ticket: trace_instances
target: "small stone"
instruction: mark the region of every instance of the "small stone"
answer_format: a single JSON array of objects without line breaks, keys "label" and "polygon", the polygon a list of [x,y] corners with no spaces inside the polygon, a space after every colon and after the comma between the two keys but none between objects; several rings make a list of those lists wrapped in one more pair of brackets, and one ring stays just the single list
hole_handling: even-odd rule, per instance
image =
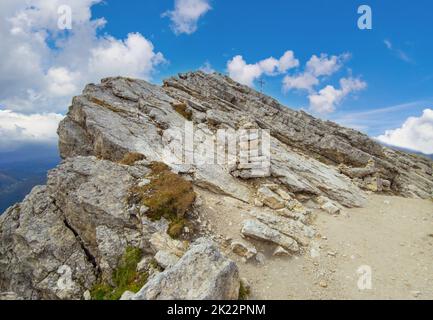
[{"label": "small stone", "polygon": [[336,257],[337,253],[333,251],[328,251],[327,254],[329,256]]},{"label": "small stone", "polygon": [[153,258],[149,256],[145,256],[137,265],[137,272],[144,272],[148,270],[149,268],[149,263],[150,263],[152,259]]},{"label": "small stone", "polygon": [[84,300],[88,301],[91,300],[91,294],[89,290],[86,290],[83,294],[83,296]]},{"label": "small stone", "polygon": [[269,188],[265,186],[263,186],[258,189],[258,194],[260,199],[264,204],[272,209],[276,210],[281,209],[285,207],[285,201],[277,194]]},{"label": "small stone", "polygon": [[259,253],[256,254],[255,258],[257,262],[261,265],[264,265],[266,261],[266,258],[264,254],[259,252]]},{"label": "small stone", "polygon": [[160,250],[156,253],[155,257],[154,257],[158,264],[159,265],[163,268],[166,269],[171,267],[177,263],[179,259],[177,256],[169,252]]},{"label": "small stone", "polygon": [[419,291],[411,291],[411,295],[416,298],[418,298],[421,294],[421,292]]},{"label": "small stone", "polygon": [[311,258],[319,258],[320,256],[320,251],[316,248],[311,248],[310,250],[310,254]]},{"label": "small stone", "polygon": [[323,288],[327,288],[328,286],[327,282],[326,282],[322,280],[323,281],[320,281],[319,285]]},{"label": "small stone", "polygon": [[281,257],[285,257],[290,256],[290,253],[282,247],[280,246],[278,246],[275,250],[273,254],[273,256]]},{"label": "small stone", "polygon": [[149,208],[143,205],[143,206],[140,207],[140,215],[144,215],[148,212]]},{"label": "small stone", "polygon": [[258,199],[254,199],[254,205],[257,207],[262,207],[264,206],[263,202]]},{"label": "small stone", "polygon": [[238,241],[233,241],[231,244],[231,250],[236,254],[247,259],[251,259],[253,257],[257,254],[257,251],[255,247],[244,242]]},{"label": "small stone", "polygon": [[251,285],[249,281],[245,278],[241,278],[240,281],[242,285],[247,291],[251,291]]},{"label": "small stone", "polygon": [[333,215],[337,215],[340,214],[340,210],[337,206],[330,202],[328,202],[321,206],[321,207],[324,211],[328,213]]},{"label": "small stone", "polygon": [[120,298],[120,300],[131,300],[131,298],[136,294],[130,291],[125,291]]}]

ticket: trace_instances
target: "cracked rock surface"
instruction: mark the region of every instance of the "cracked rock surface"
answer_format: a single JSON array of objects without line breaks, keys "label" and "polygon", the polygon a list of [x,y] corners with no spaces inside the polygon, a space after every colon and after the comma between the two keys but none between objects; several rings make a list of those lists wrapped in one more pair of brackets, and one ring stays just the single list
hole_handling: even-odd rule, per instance
[{"label": "cracked rock surface", "polygon": [[[275,244],[275,255],[287,255],[305,251],[315,233],[310,218],[312,203],[332,214],[339,213],[341,208],[364,207],[369,192],[424,199],[431,197],[433,189],[432,160],[384,147],[363,134],[328,121],[321,121],[301,111],[294,111],[280,104],[275,100],[238,83],[223,75],[192,72],[167,79],[162,86],[151,85],[145,81],[119,77],[103,79],[100,84],[89,84],[80,96],[74,98],[67,115],[58,128],[59,147],[63,162],[49,173],[47,185],[35,187],[23,202],[8,209],[0,218],[0,293],[0,297],[18,297],[26,299],[82,299],[98,279],[108,279],[126,248],[132,246],[140,249],[147,255],[158,255],[166,270],[152,278],[134,299],[181,298],[235,299],[240,284],[237,267],[220,255],[217,245],[204,242],[191,248],[184,242],[171,239],[166,233],[168,221],[151,221],[145,216],[149,208],[132,206],[127,203],[129,188],[148,184],[149,164],[153,161],[163,162],[190,181],[203,199],[197,199],[194,215],[199,232],[192,238],[206,235],[220,244],[224,242],[203,219],[201,202],[213,205],[207,211],[225,210],[218,215],[226,217],[230,212],[243,228],[236,229],[238,236]],[[229,137],[235,130],[269,130],[270,157],[255,155],[251,164],[240,164],[238,150],[226,151],[227,161],[211,161],[213,138],[223,129]],[[231,246],[244,257],[259,259],[262,255],[251,243],[238,244]],[[141,153],[145,158],[129,166],[118,163],[129,152]],[[260,137],[253,132],[242,142],[257,147],[261,144]],[[187,290],[188,284],[207,278],[207,284],[191,293]],[[269,161],[269,169],[262,172],[255,170],[261,160]],[[192,127],[195,137],[187,149],[184,141]],[[235,229],[230,220],[221,222],[227,230]],[[193,150],[196,162],[183,162]],[[213,274],[206,268],[213,262]],[[188,152],[179,157],[179,150]]]}]

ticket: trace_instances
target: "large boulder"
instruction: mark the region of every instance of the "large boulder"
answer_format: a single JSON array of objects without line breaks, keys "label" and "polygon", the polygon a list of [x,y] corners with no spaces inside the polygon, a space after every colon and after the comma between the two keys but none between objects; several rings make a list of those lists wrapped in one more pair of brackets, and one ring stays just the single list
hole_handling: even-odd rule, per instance
[{"label": "large boulder", "polygon": [[208,240],[204,239],[199,239],[174,266],[168,269],[154,277],[131,299],[136,300],[228,300],[237,299],[239,293],[240,281],[238,269],[235,263],[229,260],[222,255],[215,244]]}]

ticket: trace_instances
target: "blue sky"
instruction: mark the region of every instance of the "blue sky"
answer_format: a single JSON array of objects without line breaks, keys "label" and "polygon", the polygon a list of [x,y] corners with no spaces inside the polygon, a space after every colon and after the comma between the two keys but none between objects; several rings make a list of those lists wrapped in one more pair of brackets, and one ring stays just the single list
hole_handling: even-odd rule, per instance
[{"label": "blue sky", "polygon": [[[207,60],[218,72],[225,72],[227,61],[235,55],[241,54],[247,62],[255,62],[270,56],[280,57],[286,50],[293,50],[297,58],[304,63],[314,54],[326,53],[330,55],[336,55],[348,52],[353,56],[341,71],[328,81],[333,83],[350,68],[354,74],[359,74],[369,87],[357,94],[355,98],[348,98],[337,108],[337,113],[327,116],[333,119],[347,119],[347,113],[356,113],[405,104],[396,112],[390,112],[380,121],[371,120],[371,128],[365,121],[353,122],[372,135],[382,134],[384,130],[399,126],[411,115],[420,115],[425,108],[433,106],[433,45],[431,34],[433,30],[433,3],[429,1],[392,1],[320,1],[316,0],[296,1],[277,0],[271,1],[240,1],[211,1],[212,9],[199,22],[198,30],[193,35],[176,35],[170,30],[168,19],[161,19],[160,14],[172,7],[172,1],[132,1],[126,8],[123,1],[111,0],[94,7],[94,16],[107,18],[108,23],[104,31],[123,39],[131,31],[138,31],[151,40],[170,62],[155,78],[156,82],[175,73],[199,68]],[[276,97],[287,106],[304,109],[309,103],[304,94],[298,92],[282,93],[280,77],[268,77],[266,81],[265,92]],[[373,30],[361,30],[357,29],[357,7],[365,2],[371,6],[373,14]],[[403,60],[396,51],[390,50],[385,46],[384,40],[390,41],[396,49],[405,53],[410,61]]]},{"label": "blue sky", "polygon": [[[139,71],[131,73],[157,83],[176,73],[198,69],[207,63],[216,71],[229,74],[228,63],[239,54],[245,64],[255,67],[262,61],[271,57],[278,59],[287,51],[292,51],[298,64],[282,72],[262,73],[249,84],[257,88],[258,78],[265,80],[264,92],[276,98],[284,104],[295,109],[303,109],[325,119],[330,119],[358,129],[374,137],[382,135],[382,141],[427,152],[433,154],[433,115],[426,111],[433,108],[433,43],[433,2],[426,0],[363,1],[337,0],[322,1],[316,0],[229,1],[225,0],[184,0],[132,1],[106,0],[102,3],[94,3],[90,0],[71,2],[72,11],[81,13],[71,32],[71,38],[84,47],[103,48],[102,57],[106,57],[112,45],[125,43],[131,33],[137,33],[153,46],[149,66],[138,65]],[[53,117],[66,111],[66,103],[85,80],[93,78],[83,76],[84,71],[68,62],[75,50],[82,50],[76,43],[58,47],[60,37],[69,38],[69,32],[53,37],[44,38],[51,53],[41,57],[46,59],[43,75],[52,77],[67,89],[52,88],[58,108],[34,108],[37,100],[32,100],[27,110],[10,97],[0,94],[2,109],[29,116],[51,112]],[[327,61],[335,57],[337,66],[333,71],[314,77],[318,82],[307,90],[292,88],[283,90],[283,78],[288,77],[296,78],[308,72],[306,65],[313,55]],[[173,25],[176,2],[178,6],[199,1],[204,6],[201,15],[196,16],[189,32],[175,32]],[[360,30],[357,26],[358,6],[368,4],[372,10],[373,30]],[[319,95],[321,103],[328,93],[339,97],[326,112],[316,112],[321,108],[312,108],[309,97]],[[340,79],[352,79],[350,89],[344,90]],[[95,73],[105,77],[103,65],[95,67]],[[51,0],[35,0],[35,6],[42,6]],[[91,26],[94,21],[107,21],[98,28]],[[91,9],[91,17],[86,16],[85,9]],[[53,101],[51,96],[38,104]],[[65,79],[82,79],[68,83]],[[87,37],[84,30],[88,29],[91,36]],[[333,87],[321,93],[328,85]],[[42,24],[41,29],[51,28]],[[164,60],[157,60],[159,53]],[[55,51],[64,51],[57,55]],[[0,116],[0,133],[2,121]]]}]

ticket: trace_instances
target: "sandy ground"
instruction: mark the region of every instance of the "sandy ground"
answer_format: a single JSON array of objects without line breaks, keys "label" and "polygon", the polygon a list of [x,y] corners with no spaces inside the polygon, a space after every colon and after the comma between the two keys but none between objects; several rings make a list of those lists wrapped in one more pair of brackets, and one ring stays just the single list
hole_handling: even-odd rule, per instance
[{"label": "sandy ground", "polygon": [[[417,200],[376,195],[370,195],[367,208],[347,209],[338,216],[332,216],[320,211],[315,212],[313,225],[319,233],[303,255],[286,258],[277,258],[272,256],[272,246],[254,242],[258,250],[266,255],[265,263],[245,262],[227,250],[226,253],[237,262],[242,276],[250,282],[252,289],[251,299],[429,299],[433,299],[433,202],[428,200]],[[203,205],[207,208],[205,216],[213,230],[225,237],[241,239],[239,234],[241,223],[248,215],[249,207],[235,200],[216,196]],[[368,282],[371,278],[371,288]]]}]

